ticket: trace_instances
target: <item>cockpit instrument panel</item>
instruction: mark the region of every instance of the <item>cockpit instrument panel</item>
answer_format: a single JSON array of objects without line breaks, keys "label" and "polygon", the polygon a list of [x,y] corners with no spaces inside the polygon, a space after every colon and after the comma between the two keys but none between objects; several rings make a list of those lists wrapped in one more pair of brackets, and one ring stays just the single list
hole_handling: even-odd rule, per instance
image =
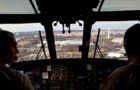
[{"label": "cockpit instrument panel", "polygon": [[125,65],[129,62],[125,61],[114,60],[104,59],[90,59],[90,58],[85,60],[81,59],[66,59],[48,60],[40,60],[24,62],[20,63],[16,63],[11,66],[13,68],[24,71],[24,72],[29,79],[31,80],[33,85],[36,89],[36,90],[40,89],[47,90],[99,90],[99,88],[100,86],[110,73],[115,69],[123,65]]}]

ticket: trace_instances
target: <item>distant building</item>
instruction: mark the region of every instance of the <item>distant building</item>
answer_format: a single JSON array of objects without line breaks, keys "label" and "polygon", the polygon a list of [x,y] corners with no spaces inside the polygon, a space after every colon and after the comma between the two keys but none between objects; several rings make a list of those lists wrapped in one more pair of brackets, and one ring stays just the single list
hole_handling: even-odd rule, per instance
[{"label": "distant building", "polygon": [[[42,45],[40,42],[38,45],[37,43],[37,47],[41,47]],[[46,47],[47,45],[47,41],[43,41],[43,44],[45,44]]]},{"label": "distant building", "polygon": [[[67,40],[63,41],[55,41],[55,45],[57,45],[61,47],[61,46],[70,45],[82,45],[82,41],[74,40]],[[90,45],[94,45],[94,43],[90,43]]]},{"label": "distant building", "polygon": [[109,57],[113,57],[111,58],[116,57],[117,58],[125,56],[123,54],[110,52],[110,54],[109,52],[107,56]]},{"label": "distant building", "polygon": [[34,35],[34,37],[39,37],[36,35]]},{"label": "distant building", "polygon": [[16,41],[18,41],[23,38],[16,38]]},{"label": "distant building", "polygon": [[110,37],[110,27],[108,25],[108,31],[107,36],[109,40]]},{"label": "distant building", "polygon": [[111,41],[114,43],[122,44],[123,42],[123,38],[115,38]]}]

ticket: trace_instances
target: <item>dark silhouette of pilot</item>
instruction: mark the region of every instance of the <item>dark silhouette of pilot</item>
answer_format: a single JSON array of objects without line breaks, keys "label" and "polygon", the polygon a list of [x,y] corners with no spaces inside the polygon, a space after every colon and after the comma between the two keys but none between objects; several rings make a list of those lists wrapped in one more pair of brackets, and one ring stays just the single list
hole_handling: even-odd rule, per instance
[{"label": "dark silhouette of pilot", "polygon": [[128,57],[129,64],[121,67],[112,72],[109,76],[101,86],[100,90],[140,90],[140,41],[139,43],[140,39],[140,24],[136,24],[134,25],[129,28],[128,29],[125,33],[124,40],[124,47],[126,52],[126,56]]},{"label": "dark silhouette of pilot", "polygon": [[[17,48],[17,44],[13,33],[9,32],[10,31],[2,30],[0,29],[0,89],[2,85],[1,84],[4,84],[2,81],[3,79],[5,82],[5,85],[6,83],[7,83],[6,87],[3,87],[3,90],[7,90],[7,86],[8,88],[9,86],[11,90],[34,90],[34,89],[29,79],[23,74],[18,71],[13,69],[7,66],[10,65],[16,60],[16,56],[18,52],[19,52]],[[1,77],[5,77],[6,78],[1,78]],[[7,81],[5,80],[10,81],[8,82],[6,82]]]}]

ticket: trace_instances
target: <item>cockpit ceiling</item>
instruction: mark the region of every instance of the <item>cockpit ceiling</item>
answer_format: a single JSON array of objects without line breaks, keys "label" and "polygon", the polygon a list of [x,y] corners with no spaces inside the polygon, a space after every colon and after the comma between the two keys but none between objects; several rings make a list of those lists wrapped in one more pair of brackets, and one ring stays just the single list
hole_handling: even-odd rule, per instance
[{"label": "cockpit ceiling", "polygon": [[[140,12],[140,0],[104,0],[104,2],[101,9],[100,13],[98,13],[99,8],[100,4],[100,2],[97,8],[92,8],[94,14],[93,15],[94,20],[97,21],[115,21],[132,20],[139,20]],[[38,14],[40,14],[40,12],[36,3],[36,0],[0,0],[0,23],[27,23],[40,22],[40,16],[38,15],[36,15],[36,13],[32,6],[30,1],[33,1],[33,3],[36,9]],[[78,7],[78,9],[81,4],[80,3]],[[99,1],[97,0],[92,0],[95,1]],[[54,5],[53,9],[54,11],[54,7],[55,7]],[[101,3],[102,0],[100,0]],[[84,7],[83,5],[82,9]],[[64,6],[66,6],[65,4]],[[86,6],[85,8],[87,8]],[[73,8],[74,10],[74,7]],[[80,21],[80,18],[79,19]]]},{"label": "cockpit ceiling", "polygon": [[[30,0],[0,0],[0,14],[35,14],[34,10],[31,5]],[[117,11],[132,10],[130,11],[135,10],[140,10],[140,0],[104,0],[103,7],[102,5],[101,11]],[[32,0],[37,10],[36,0]],[[96,9],[93,8],[93,11],[97,11],[99,7]],[[81,4],[79,3],[79,6],[77,3],[78,8]],[[93,0],[93,4],[94,2],[94,0]],[[66,6],[65,3],[64,6]],[[39,12],[38,9],[37,11]]]}]

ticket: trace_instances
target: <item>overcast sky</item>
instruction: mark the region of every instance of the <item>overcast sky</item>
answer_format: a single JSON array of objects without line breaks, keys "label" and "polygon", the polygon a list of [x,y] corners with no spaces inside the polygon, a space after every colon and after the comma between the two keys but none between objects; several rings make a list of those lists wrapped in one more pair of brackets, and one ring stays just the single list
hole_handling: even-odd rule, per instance
[{"label": "overcast sky", "polygon": [[[120,22],[98,22],[94,24],[93,23],[92,30],[98,30],[99,27],[101,30],[107,30],[109,26],[110,28],[110,30],[125,30],[129,27],[137,23],[140,23],[139,21],[124,21]],[[5,29],[3,30],[7,30],[13,32],[22,32],[31,31],[35,31],[44,30],[44,27],[39,23],[34,23],[32,24],[0,24],[0,28]],[[83,26],[79,26],[79,24],[77,23],[72,25],[71,26],[71,30],[83,30]],[[54,30],[56,30],[62,31],[62,25],[58,23],[58,25],[52,28],[54,28]],[[67,30],[69,29],[65,27],[65,30]]]}]

